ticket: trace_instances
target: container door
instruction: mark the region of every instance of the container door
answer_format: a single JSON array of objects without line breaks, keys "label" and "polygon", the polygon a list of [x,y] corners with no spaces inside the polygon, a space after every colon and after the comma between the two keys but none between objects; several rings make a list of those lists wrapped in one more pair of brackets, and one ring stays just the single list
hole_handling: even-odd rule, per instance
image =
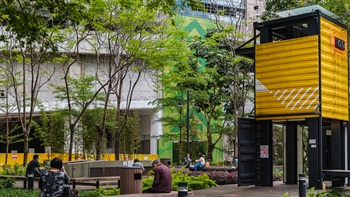
[{"label": "container door", "polygon": [[256,185],[256,138],[255,119],[249,118],[239,118],[238,121],[238,186]]}]

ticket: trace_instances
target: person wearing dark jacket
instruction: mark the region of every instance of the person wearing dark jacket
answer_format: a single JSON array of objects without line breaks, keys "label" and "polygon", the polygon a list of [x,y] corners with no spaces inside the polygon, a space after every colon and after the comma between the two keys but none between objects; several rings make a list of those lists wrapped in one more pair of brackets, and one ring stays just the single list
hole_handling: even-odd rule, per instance
[{"label": "person wearing dark jacket", "polygon": [[154,181],[151,188],[144,190],[143,193],[170,193],[172,190],[172,176],[169,168],[161,163],[157,159],[152,161],[152,164],[154,172]]},{"label": "person wearing dark jacket", "polygon": [[33,174],[37,177],[40,176],[38,173],[40,166],[39,161],[39,157],[36,153],[33,157],[33,160],[28,163],[26,171],[26,175],[28,178],[28,174]]}]

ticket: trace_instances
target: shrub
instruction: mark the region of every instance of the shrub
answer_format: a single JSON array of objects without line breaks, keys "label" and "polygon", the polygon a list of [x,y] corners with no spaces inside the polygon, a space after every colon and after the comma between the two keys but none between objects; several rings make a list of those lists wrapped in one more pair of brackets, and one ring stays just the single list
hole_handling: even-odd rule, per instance
[{"label": "shrub", "polygon": [[36,197],[40,196],[40,191],[38,190],[27,190],[11,188],[3,188],[1,189],[0,190],[0,196],[3,197],[20,197],[18,196],[25,197]]},{"label": "shrub", "polygon": [[[336,190],[328,192],[315,192],[314,188],[311,188],[306,195],[308,197],[349,197],[350,195],[350,193],[345,190]],[[288,192],[287,192],[282,196],[285,197],[289,197]]]},{"label": "shrub", "polygon": [[6,179],[0,179],[0,189],[5,188],[9,188],[13,187],[13,185],[15,182],[14,178],[8,178]]},{"label": "shrub", "polygon": [[188,173],[191,176],[198,176],[204,174],[206,174],[211,180],[215,181],[215,183],[219,185],[230,184],[236,184],[238,180],[238,172],[218,171],[209,171],[205,172],[201,171],[192,171]]},{"label": "shrub", "polygon": [[[120,190],[119,188],[109,187],[103,187],[96,189],[90,194],[85,194],[90,196],[88,197],[90,197],[97,196],[95,197],[103,196],[107,196],[120,195]],[[83,196],[80,193],[79,191],[79,196]]]},{"label": "shrub", "polygon": [[202,181],[191,181],[189,184],[190,191],[191,190],[197,190],[205,188],[207,188],[204,182]]},{"label": "shrub", "polygon": [[142,186],[143,190],[146,189],[150,188],[152,186],[154,178],[153,176],[148,176],[147,178],[143,178],[142,181]]},{"label": "shrub", "polygon": [[[189,190],[195,190],[207,188],[214,186],[218,186],[217,185],[214,181],[210,179],[208,175],[204,174],[203,174],[196,176],[190,176],[186,173],[183,173],[183,171],[184,167],[181,169],[174,173],[172,173],[172,186],[174,191],[178,191],[178,183],[181,182],[187,182],[189,186]],[[142,185],[143,189],[147,189],[151,187],[153,183],[154,177],[152,176],[148,176],[147,178],[143,178],[142,181]],[[172,172],[175,169],[171,169]]]},{"label": "shrub", "polygon": [[273,181],[281,181],[283,178],[283,171],[276,168],[273,173]]},{"label": "shrub", "polygon": [[16,163],[16,164],[12,165],[14,166],[12,167],[9,165],[3,165],[2,168],[1,174],[6,175],[20,175],[24,176],[26,171],[26,167],[23,166]]},{"label": "shrub", "polygon": [[183,173],[182,170],[179,171],[173,174],[172,179],[173,177],[172,182],[173,190],[177,190],[179,181],[180,182],[188,182],[189,191],[190,190],[195,190],[207,188],[214,186],[216,186],[218,185],[214,182],[216,181],[211,180],[209,176],[205,174],[201,174],[196,176],[190,176],[186,173]]}]

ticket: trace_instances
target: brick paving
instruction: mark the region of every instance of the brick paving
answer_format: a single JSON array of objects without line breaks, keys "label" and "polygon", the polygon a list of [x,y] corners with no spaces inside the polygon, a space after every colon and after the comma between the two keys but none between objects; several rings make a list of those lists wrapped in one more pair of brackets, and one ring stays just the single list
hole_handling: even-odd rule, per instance
[{"label": "brick paving", "polygon": [[[189,197],[248,197],[281,197],[288,192],[288,197],[295,197],[299,196],[299,189],[298,185],[289,185],[285,184],[281,181],[275,181],[273,187],[266,187],[244,186],[238,187],[237,184],[221,185],[215,187],[199,190],[191,191]],[[172,196],[176,197],[178,192],[174,191],[168,194],[138,194],[120,195],[125,197],[130,196],[136,196],[134,197],[140,196],[151,197]],[[77,190],[92,190],[96,188],[93,186],[85,186],[77,185]],[[18,181],[15,185],[16,188],[23,188],[23,181]],[[36,181],[34,188],[38,188]],[[322,190],[317,190],[317,192],[322,192]]]}]

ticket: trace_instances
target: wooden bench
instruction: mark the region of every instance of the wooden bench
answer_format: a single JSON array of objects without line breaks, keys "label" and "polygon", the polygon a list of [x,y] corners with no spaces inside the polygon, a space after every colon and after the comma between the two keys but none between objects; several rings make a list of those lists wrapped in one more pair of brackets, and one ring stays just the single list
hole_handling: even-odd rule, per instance
[{"label": "wooden bench", "polygon": [[74,190],[75,188],[76,190],[76,185],[89,185],[96,186],[96,189],[100,187],[99,186],[102,184],[99,182],[109,182],[106,184],[118,184],[118,188],[119,186],[119,184],[118,183],[120,179],[120,176],[111,176],[109,177],[86,177],[70,178],[70,182],[72,185]]},{"label": "wooden bench", "polygon": [[[7,179],[11,178],[15,180],[16,181],[23,181],[23,188],[26,189],[27,187],[27,185],[28,177],[24,176],[14,175],[0,175],[0,179]],[[34,177],[34,181],[39,181],[40,179],[40,177]]]},{"label": "wooden bench", "polygon": [[350,177],[350,170],[344,170],[328,169],[324,169],[326,170],[322,170],[323,175],[323,179],[326,180],[332,181],[341,179],[342,178]]},{"label": "wooden bench", "polygon": [[[110,177],[86,177],[70,178],[70,183],[73,185],[73,189],[77,188],[76,187],[76,185],[89,185],[96,186],[98,189],[101,184],[100,182],[109,182],[106,184],[118,184],[119,187],[118,181],[120,180],[120,176],[112,176]],[[27,187],[27,185],[28,177],[24,176],[12,175],[0,175],[0,179],[7,179],[11,178],[15,180],[16,181],[23,181],[23,188],[26,189]],[[34,177],[34,181],[39,181],[40,179],[40,177]]]}]

